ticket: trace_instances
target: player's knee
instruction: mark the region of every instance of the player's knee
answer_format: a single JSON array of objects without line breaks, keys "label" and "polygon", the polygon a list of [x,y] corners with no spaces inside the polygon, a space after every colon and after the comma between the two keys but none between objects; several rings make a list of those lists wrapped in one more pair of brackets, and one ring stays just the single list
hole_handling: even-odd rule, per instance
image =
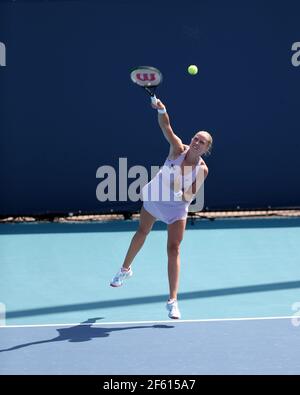
[{"label": "player's knee", "polygon": [[169,242],[167,246],[168,255],[175,255],[179,254],[180,250],[180,241],[176,241],[172,242]]},{"label": "player's knee", "polygon": [[151,230],[151,228],[148,228],[141,226],[140,225],[137,231],[137,232],[140,236],[147,237],[148,233],[149,234]]}]

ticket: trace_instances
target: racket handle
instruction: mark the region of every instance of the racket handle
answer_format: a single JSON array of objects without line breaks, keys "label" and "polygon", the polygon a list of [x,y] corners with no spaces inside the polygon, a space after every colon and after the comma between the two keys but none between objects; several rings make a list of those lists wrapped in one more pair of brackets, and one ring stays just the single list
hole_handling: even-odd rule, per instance
[{"label": "racket handle", "polygon": [[157,99],[155,95],[153,95],[152,97],[151,95],[151,100],[152,104],[156,105],[157,103]]}]

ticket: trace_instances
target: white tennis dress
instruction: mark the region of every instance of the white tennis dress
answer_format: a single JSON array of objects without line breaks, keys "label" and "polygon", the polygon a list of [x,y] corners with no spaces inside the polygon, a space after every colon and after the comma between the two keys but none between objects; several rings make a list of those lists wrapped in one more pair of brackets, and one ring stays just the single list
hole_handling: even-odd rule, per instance
[{"label": "white tennis dress", "polygon": [[[187,218],[188,212],[188,208],[193,199],[186,201],[182,199],[182,189],[187,190],[195,180],[200,167],[201,156],[197,165],[189,175],[184,177],[181,174],[180,167],[190,147],[187,147],[180,156],[173,160],[167,158],[163,166],[151,181],[143,187],[142,191],[143,205],[144,209],[157,219],[162,221],[167,224],[171,224],[178,220],[181,220]],[[174,181],[178,176],[181,177],[182,188],[176,193],[174,190]]]}]

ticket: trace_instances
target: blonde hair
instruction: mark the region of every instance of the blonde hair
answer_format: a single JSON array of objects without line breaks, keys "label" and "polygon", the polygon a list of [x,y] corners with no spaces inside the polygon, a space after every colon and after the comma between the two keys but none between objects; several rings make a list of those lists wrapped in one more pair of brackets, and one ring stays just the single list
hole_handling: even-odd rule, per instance
[{"label": "blonde hair", "polygon": [[195,134],[197,134],[201,133],[206,139],[208,143],[208,148],[205,154],[203,155],[210,155],[212,150],[213,140],[213,139],[210,133],[206,131],[199,131]]}]

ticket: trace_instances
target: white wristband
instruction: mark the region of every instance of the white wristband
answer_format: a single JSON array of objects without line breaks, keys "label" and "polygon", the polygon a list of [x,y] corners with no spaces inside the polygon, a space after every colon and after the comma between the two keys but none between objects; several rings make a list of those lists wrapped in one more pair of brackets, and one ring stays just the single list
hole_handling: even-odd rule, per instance
[{"label": "white wristband", "polygon": [[158,109],[158,113],[161,114],[163,114],[167,112],[166,108],[165,107],[162,109]]}]

